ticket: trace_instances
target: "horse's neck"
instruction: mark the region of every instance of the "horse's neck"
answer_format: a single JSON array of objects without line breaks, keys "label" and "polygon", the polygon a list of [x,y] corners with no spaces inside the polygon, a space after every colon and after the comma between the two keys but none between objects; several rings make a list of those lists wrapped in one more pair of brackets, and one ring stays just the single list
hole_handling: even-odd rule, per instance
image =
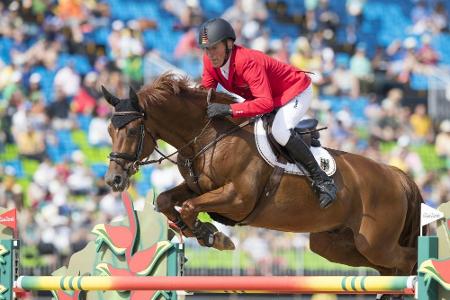
[{"label": "horse's neck", "polygon": [[161,106],[151,108],[152,115],[161,116],[156,121],[156,125],[160,134],[160,138],[173,146],[178,150],[181,150],[181,154],[190,156],[197,152],[219,135],[233,126],[232,122],[228,120],[215,119],[206,127],[208,120],[206,116],[206,95],[204,101],[205,106],[188,101],[203,101],[200,99],[183,99],[175,98],[170,101],[166,102]]},{"label": "horse's neck", "polygon": [[167,129],[161,132],[161,138],[166,142],[170,144],[178,150],[179,150],[182,156],[187,157],[193,156],[221,135],[233,127],[233,123],[229,121],[218,120],[214,120],[207,124],[207,120],[202,118],[203,119],[190,120],[192,128],[187,128],[182,124],[174,122],[166,126]]},{"label": "horse's neck", "polygon": [[[159,137],[166,142],[170,144],[178,150],[181,150],[181,155],[192,155],[195,150],[193,146],[197,149],[198,143],[204,134],[199,137],[198,137],[201,132],[206,124],[206,118],[194,117],[199,114],[192,114],[187,111],[183,115],[168,117],[168,113],[166,113],[163,118],[156,120],[156,128],[158,128]],[[206,133],[207,129],[203,132]],[[199,141],[196,140],[197,136]]]}]

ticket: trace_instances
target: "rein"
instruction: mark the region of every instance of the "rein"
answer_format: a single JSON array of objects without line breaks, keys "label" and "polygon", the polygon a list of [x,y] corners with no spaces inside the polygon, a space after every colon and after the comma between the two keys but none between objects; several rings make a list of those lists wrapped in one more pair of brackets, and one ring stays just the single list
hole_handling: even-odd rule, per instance
[{"label": "rein", "polygon": [[[222,139],[227,136],[238,130],[243,128],[254,122],[254,119],[250,119],[246,121],[245,121],[238,125],[223,133],[218,136],[213,140],[206,145],[200,150],[190,158],[185,158],[185,165],[188,169],[189,175],[193,180],[193,182],[197,184],[199,176],[196,176],[193,169],[193,163],[197,157],[198,157],[203,154],[210,148]],[[200,136],[199,134],[194,140],[198,137]],[[208,126],[209,124],[211,122],[208,122]]]}]

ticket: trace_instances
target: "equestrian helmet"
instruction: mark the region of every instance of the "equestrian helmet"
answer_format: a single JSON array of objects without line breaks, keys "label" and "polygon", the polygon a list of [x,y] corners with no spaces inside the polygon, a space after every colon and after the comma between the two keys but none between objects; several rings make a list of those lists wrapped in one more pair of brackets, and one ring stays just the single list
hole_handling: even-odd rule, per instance
[{"label": "equestrian helmet", "polygon": [[229,39],[236,40],[235,32],[230,23],[225,20],[221,18],[214,18],[207,21],[201,25],[199,30],[198,41],[200,48],[210,47],[224,40]]}]

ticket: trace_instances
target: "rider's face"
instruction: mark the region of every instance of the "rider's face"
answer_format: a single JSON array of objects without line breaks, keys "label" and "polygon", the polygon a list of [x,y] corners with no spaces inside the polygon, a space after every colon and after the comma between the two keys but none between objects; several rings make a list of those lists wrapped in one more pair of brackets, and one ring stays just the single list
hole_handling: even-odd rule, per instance
[{"label": "rider's face", "polygon": [[225,43],[221,42],[209,47],[208,47],[203,50],[207,53],[206,54],[215,68],[221,67],[224,62],[224,61],[226,54],[226,50]]}]

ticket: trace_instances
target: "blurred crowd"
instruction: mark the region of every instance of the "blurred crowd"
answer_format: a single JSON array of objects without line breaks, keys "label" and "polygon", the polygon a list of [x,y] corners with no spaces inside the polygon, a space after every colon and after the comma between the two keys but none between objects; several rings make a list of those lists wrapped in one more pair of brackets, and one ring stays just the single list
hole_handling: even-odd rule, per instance
[{"label": "blurred crowd", "polygon": [[[107,130],[111,108],[102,97],[99,89],[102,84],[119,97],[126,97],[129,85],[139,88],[144,82],[144,60],[147,53],[159,53],[178,67],[187,59],[200,60],[201,53],[197,46],[197,28],[211,13],[203,9],[198,0],[164,0],[159,2],[160,9],[175,18],[171,31],[180,33],[171,53],[162,55],[160,49],[146,45],[143,32],[158,30],[159,23],[152,18],[121,20],[112,18],[110,0],[4,0],[0,4],[0,155],[11,156],[8,152],[14,144],[19,160],[37,162],[36,171],[28,178],[20,178],[16,168],[2,160],[0,172],[0,207],[17,207],[19,211],[20,236],[25,246],[30,265],[54,263],[83,248],[92,237],[89,232],[95,224],[108,222],[125,213],[119,195],[111,192],[100,175],[94,173],[84,151],[72,148],[56,160],[49,150],[64,144],[64,132],[83,131],[90,148],[110,147],[111,143]],[[402,40],[394,39],[385,47],[373,47],[357,37],[356,32],[364,20],[365,0],[349,0],[338,4],[344,6],[345,23],[327,0],[304,0],[305,12],[289,13],[285,1],[236,0],[222,12],[222,16],[233,24],[237,34],[237,43],[265,52],[282,61],[312,73],[315,97],[311,113],[330,129],[322,133],[322,144],[329,147],[357,153],[398,167],[413,176],[420,188],[426,203],[434,207],[450,199],[450,118],[435,121],[427,112],[426,94],[411,88],[412,74],[428,75],[441,65],[441,56],[431,43],[433,37],[449,31],[447,7],[440,1],[421,1],[405,0],[412,6],[410,13],[411,26],[403,29],[412,35]],[[246,238],[240,241],[243,250],[247,252],[270,273],[270,265],[277,259],[268,254],[283,244],[302,249],[307,247],[306,236],[250,230]],[[177,184],[181,177],[172,164],[153,166],[148,179],[150,188],[143,194],[132,185],[130,191],[135,200],[152,201],[153,195]],[[299,28],[299,36],[275,38],[271,31],[274,20]],[[352,106],[365,100],[360,116],[356,116]],[[331,102],[346,98],[347,104],[335,109]],[[92,37],[101,32],[107,33],[102,42]]]}]

